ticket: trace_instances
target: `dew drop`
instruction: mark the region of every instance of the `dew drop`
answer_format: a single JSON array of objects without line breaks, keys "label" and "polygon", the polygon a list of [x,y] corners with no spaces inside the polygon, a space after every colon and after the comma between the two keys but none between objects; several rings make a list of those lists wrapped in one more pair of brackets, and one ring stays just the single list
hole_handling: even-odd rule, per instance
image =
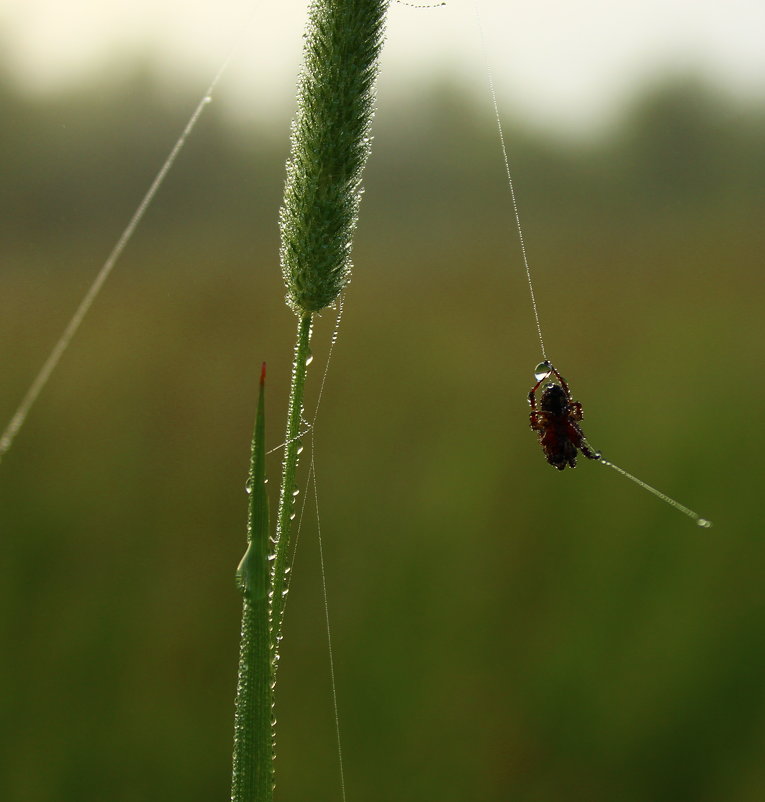
[{"label": "dew drop", "polygon": [[248,478],[245,485],[245,492],[248,494],[252,494],[253,482],[252,478]]},{"label": "dew drop", "polygon": [[698,526],[702,527],[703,528],[708,528],[712,527],[712,522],[706,519],[702,518],[698,518],[696,522]]},{"label": "dew drop", "polygon": [[299,488],[295,488],[292,493],[293,498],[294,497],[297,497],[300,493],[300,492]]},{"label": "dew drop", "polygon": [[547,375],[551,372],[551,366],[548,360],[541,362],[535,367],[534,372],[535,378],[539,381],[543,379]]},{"label": "dew drop", "polygon": [[311,364],[311,363],[313,360],[313,354],[309,353],[305,361],[306,366]]}]

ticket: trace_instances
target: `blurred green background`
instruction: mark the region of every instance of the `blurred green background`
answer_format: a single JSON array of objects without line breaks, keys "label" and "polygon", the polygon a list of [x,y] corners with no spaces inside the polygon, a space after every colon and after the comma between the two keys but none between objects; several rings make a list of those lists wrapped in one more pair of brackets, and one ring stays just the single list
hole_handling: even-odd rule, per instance
[{"label": "blurred green background", "polygon": [[[355,270],[316,429],[316,458],[348,799],[367,800],[658,802],[662,800],[754,802],[765,798],[765,549],[761,505],[765,380],[762,375],[765,106],[734,100],[688,75],[645,87],[618,121],[595,136],[568,140],[509,117],[506,130],[548,352],[584,406],[586,434],[609,458],[716,522],[708,532],[611,471],[591,462],[561,475],[546,464],[528,424],[527,394],[540,357],[489,98],[444,76],[412,105],[382,94],[354,254]],[[36,802],[226,799],[228,792],[240,602],[232,575],[244,547],[245,480],[260,361],[268,361],[267,413],[270,445],[281,443],[295,319],[283,304],[276,221],[288,144],[286,128],[252,116],[232,123],[215,104],[209,108],[0,470],[0,799]],[[179,133],[199,96],[167,93],[146,66],[59,94],[32,100],[7,79],[0,84],[0,286],[1,420],[10,416]],[[302,531],[288,610],[278,698],[278,800],[337,800],[339,785],[315,519],[310,508]],[[307,409],[313,412],[334,319],[329,312],[317,323]],[[279,453],[269,463],[274,491],[279,471]]]}]

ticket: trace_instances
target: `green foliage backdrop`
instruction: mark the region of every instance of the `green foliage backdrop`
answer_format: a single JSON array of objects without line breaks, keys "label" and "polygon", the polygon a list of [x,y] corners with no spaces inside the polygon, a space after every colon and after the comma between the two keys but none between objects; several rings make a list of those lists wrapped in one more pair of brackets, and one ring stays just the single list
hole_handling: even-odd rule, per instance
[{"label": "green foliage backdrop", "polygon": [[[548,351],[584,406],[587,437],[615,461],[715,521],[707,532],[603,467],[589,463],[561,476],[546,465],[527,423],[526,397],[539,354],[488,103],[443,88],[410,110],[381,101],[340,341],[335,351],[315,438],[349,799],[380,801],[754,802],[765,795],[765,613],[761,494],[765,381],[758,367],[763,331],[763,110],[742,107],[687,83],[652,91],[601,141],[568,144],[510,124],[509,141]],[[288,132],[227,123],[212,106],[0,470],[1,799],[28,802],[90,802],[119,787],[115,801],[223,798],[227,793],[240,600],[232,584],[247,516],[244,488],[260,361],[269,362],[269,411],[284,408],[294,316],[283,304],[276,226]],[[168,104],[146,78],[35,105],[3,89],[0,141],[1,418],[7,419],[181,128],[192,102]],[[337,773],[315,534],[307,519],[294,572],[281,672],[278,800],[337,800]],[[321,365],[333,325],[327,313],[314,334],[315,364]],[[269,442],[279,444],[280,415],[270,415]]]}]

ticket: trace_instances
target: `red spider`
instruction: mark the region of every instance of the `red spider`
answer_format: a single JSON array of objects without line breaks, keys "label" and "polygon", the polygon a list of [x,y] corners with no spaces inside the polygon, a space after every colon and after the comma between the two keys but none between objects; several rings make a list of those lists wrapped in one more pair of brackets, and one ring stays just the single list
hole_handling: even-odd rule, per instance
[{"label": "red spider", "polygon": [[[564,470],[566,466],[576,467],[577,448],[587,459],[599,459],[600,455],[590,449],[578,422],[584,418],[581,403],[572,400],[569,388],[565,380],[549,361],[542,364],[548,370],[529,392],[528,400],[532,410],[530,414],[530,428],[538,433],[539,441],[548,462],[559,470]],[[561,384],[549,383],[543,389],[540,405],[541,409],[537,409],[535,393],[542,383],[552,372]]]}]

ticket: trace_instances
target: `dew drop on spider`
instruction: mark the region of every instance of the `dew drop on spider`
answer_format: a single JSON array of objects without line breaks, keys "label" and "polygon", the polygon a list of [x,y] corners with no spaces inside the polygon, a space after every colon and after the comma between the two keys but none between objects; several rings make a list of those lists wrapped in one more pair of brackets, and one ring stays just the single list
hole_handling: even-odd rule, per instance
[{"label": "dew drop on spider", "polygon": [[543,379],[547,375],[551,372],[551,366],[549,361],[540,362],[535,368],[534,371],[535,378],[539,381]]}]

